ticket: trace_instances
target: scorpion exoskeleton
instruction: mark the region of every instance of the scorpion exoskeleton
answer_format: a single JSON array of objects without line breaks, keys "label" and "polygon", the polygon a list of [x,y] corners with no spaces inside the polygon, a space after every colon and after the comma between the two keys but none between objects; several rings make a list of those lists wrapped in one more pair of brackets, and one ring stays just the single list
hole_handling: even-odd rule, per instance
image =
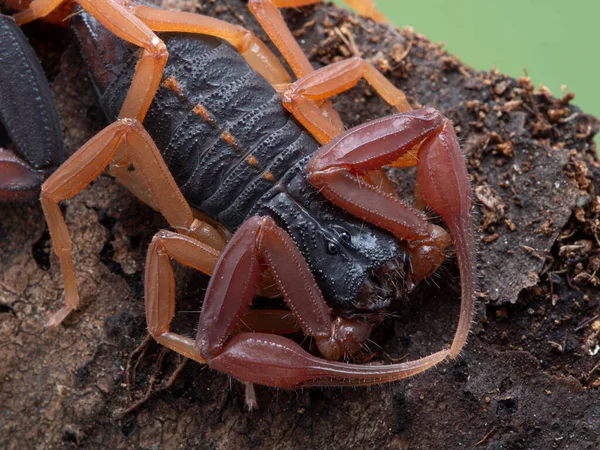
[{"label": "scorpion exoskeleton", "polygon": [[[403,93],[363,58],[350,58],[314,71],[286,25],[278,8],[312,5],[320,0],[249,0],[250,9],[298,78],[295,83],[267,46],[246,29],[210,17],[115,0],[77,0],[88,14],[77,14],[72,23],[107,117],[114,121],[84,145],[43,184],[41,200],[65,282],[65,306],[50,318],[50,326],[60,323],[79,303],[69,234],[58,202],[77,194],[108,165],[110,173],[142,200],[163,214],[174,231],[159,231],[150,245],[145,272],[145,297],[148,329],[157,342],[181,354],[244,381],[282,388],[333,385],[364,385],[387,382],[411,376],[459,354],[467,339],[474,308],[472,197],[467,171],[451,121],[432,108],[412,110]],[[462,284],[460,319],[451,347],[418,360],[388,365],[353,364],[337,361],[360,350],[370,333],[376,317],[416,282],[432,274],[443,261],[446,247],[454,243]],[[175,311],[175,285],[171,259],[212,276],[203,302],[196,340],[169,331]],[[363,78],[399,113],[346,130],[328,99],[353,86]],[[402,203],[382,168],[386,165],[404,167],[417,164],[417,198],[442,217],[451,234],[427,222],[424,212]],[[265,272],[269,272],[291,311],[269,311],[250,308]],[[284,335],[290,312],[305,335],[313,338],[325,359],[312,354]],[[14,17],[20,25],[48,14],[64,0],[37,0]],[[371,1],[348,1],[372,18],[382,19]]]},{"label": "scorpion exoskeleton", "polygon": [[64,160],[63,143],[58,115],[52,94],[46,78],[37,56],[13,18],[0,14],[0,83],[0,201],[19,201],[38,199],[42,183]]}]

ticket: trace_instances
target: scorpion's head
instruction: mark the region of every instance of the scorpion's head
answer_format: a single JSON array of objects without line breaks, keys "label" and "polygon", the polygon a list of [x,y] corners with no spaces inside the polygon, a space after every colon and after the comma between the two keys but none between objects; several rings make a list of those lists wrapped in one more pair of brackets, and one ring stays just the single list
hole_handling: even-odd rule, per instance
[{"label": "scorpion's head", "polygon": [[337,315],[348,317],[373,316],[383,312],[390,304],[392,300],[405,296],[413,284],[410,274],[410,255],[391,234],[371,224],[356,218],[332,204],[307,183],[299,174],[289,182],[285,191],[274,197],[268,204],[271,214],[275,215],[281,226],[290,234],[308,262],[327,302],[334,308]]}]

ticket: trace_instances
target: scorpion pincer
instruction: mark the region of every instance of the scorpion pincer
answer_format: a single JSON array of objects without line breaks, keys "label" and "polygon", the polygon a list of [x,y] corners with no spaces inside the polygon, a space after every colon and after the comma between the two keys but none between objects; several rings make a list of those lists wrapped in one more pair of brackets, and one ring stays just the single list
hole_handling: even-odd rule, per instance
[{"label": "scorpion pincer", "polygon": [[[175,231],[161,231],[153,238],[147,257],[145,291],[148,330],[158,342],[190,358],[244,381],[282,388],[331,385],[368,385],[406,378],[458,355],[466,342],[473,314],[474,297],[472,199],[467,171],[453,127],[447,118],[432,108],[412,110],[403,93],[367,62],[356,57],[314,70],[285,25],[278,8],[313,4],[314,0],[249,0],[249,7],[298,78],[295,82],[268,48],[247,30],[210,17],[109,0],[78,0],[87,14],[79,14],[71,21],[104,110],[111,123],[74,154],[42,187],[42,203],[65,282],[65,306],[50,319],[51,326],[60,323],[79,303],[69,233],[57,203],[80,192],[104,167],[141,199],[162,213]],[[460,321],[451,347],[414,361],[388,365],[353,364],[336,361],[360,351],[377,319],[394,298],[405,294],[413,284],[433,273],[443,262],[446,247],[455,245],[462,286]],[[170,259],[212,275],[203,304],[196,340],[169,331],[175,311],[175,284]],[[363,77],[398,113],[346,130],[328,99],[352,87]],[[402,202],[383,171],[383,165],[416,166],[419,197],[444,220],[451,234],[427,222],[425,213]],[[265,272],[270,273],[290,311],[250,309]],[[283,316],[292,314],[304,334],[314,339],[323,357],[315,356],[287,337]],[[61,0],[36,0],[15,18],[23,24],[50,12]],[[371,2],[353,2],[372,18],[382,19]]]},{"label": "scorpion pincer", "polygon": [[63,142],[58,115],[52,94],[39,60],[19,27],[11,17],[0,14],[0,83],[0,201],[24,201],[38,199],[42,183],[64,160]]}]

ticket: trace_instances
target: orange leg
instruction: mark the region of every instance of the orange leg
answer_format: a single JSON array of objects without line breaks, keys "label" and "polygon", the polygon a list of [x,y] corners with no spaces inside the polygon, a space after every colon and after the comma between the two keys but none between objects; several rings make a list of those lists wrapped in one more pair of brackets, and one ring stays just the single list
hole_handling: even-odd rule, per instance
[{"label": "orange leg", "polygon": [[[313,67],[287,26],[278,8],[298,7],[322,2],[320,0],[249,0],[248,7],[286,61],[292,69],[298,79],[312,72]],[[343,132],[344,128],[342,121],[330,102],[326,101],[316,105],[311,105],[319,110],[319,116],[323,116],[328,119],[328,123],[332,124],[339,133]]]},{"label": "orange leg", "polygon": [[[115,0],[78,0],[79,4],[105,27],[120,38],[144,49],[143,53],[137,65],[131,86],[120,112],[120,117],[135,118],[141,122],[144,118],[159,85],[168,56],[167,50],[164,44],[142,21],[138,19],[125,7]],[[60,5],[63,0],[36,0],[30,4],[29,8],[15,15],[15,20],[20,25],[45,16]]]},{"label": "orange leg", "polygon": [[277,58],[260,39],[256,38],[251,32],[241,27],[210,17],[192,13],[175,11],[168,11],[141,5],[132,8],[133,14],[141,20],[155,32],[177,32],[201,34],[214,36],[225,40],[235,47],[250,66],[259,73],[272,84],[288,83],[291,78]]},{"label": "orange leg", "polygon": [[179,229],[219,250],[225,246],[225,242],[219,233],[209,225],[194,218],[191,210],[180,191],[154,143],[140,123],[133,119],[121,119],[107,127],[89,141],[63,164],[42,186],[41,201],[51,234],[54,249],[60,260],[65,286],[65,306],[50,319],[47,326],[54,326],[60,323],[72,310],[77,308],[79,300],[72,257],[71,238],[58,203],[77,194],[105,169],[120,146],[125,150],[125,156],[132,162],[157,208],[165,217],[172,227]]},{"label": "orange leg", "polygon": [[370,64],[361,58],[356,57],[331,64],[310,73],[293,83],[283,95],[283,104],[317,139],[324,145],[340,133],[337,127],[320,114],[316,104],[352,88],[363,78],[381,95],[386,102],[395,107],[401,112],[410,111],[410,107],[403,92],[397,88]]},{"label": "orange leg", "polygon": [[219,257],[220,252],[190,237],[167,231],[161,231],[155,235],[149,248],[146,264],[145,277],[145,299],[148,330],[158,343],[200,363],[205,363],[204,359],[197,350],[193,339],[170,332],[170,325],[175,313],[175,281],[170,258],[204,273],[211,275]]},{"label": "orange leg", "polygon": [[[296,76],[300,78],[313,71],[312,66],[287,26],[278,8],[287,8],[300,7],[319,3],[323,0],[249,0],[248,5],[250,10],[254,15],[261,26],[292,69]],[[384,17],[375,7],[373,0],[344,0],[361,14],[376,20],[386,21]]]},{"label": "orange leg", "polygon": [[318,3],[322,0],[249,0],[248,7],[268,36],[290,66],[298,79],[313,71],[313,67],[287,26],[278,8],[297,7]]},{"label": "orange leg", "polygon": [[[248,4],[251,11],[276,47],[290,66],[298,79],[302,79],[313,72],[312,65],[287,26],[278,8],[286,8],[299,7],[318,3],[322,0],[250,0]],[[326,97],[319,99],[310,100],[306,98],[296,98],[294,105],[294,110],[290,110],[303,125],[308,126],[306,118],[311,117],[312,126],[307,128],[322,144],[344,131],[344,126],[338,114]],[[376,8],[373,0],[345,0],[347,4],[354,8],[360,14],[378,21],[387,22],[385,18]],[[386,92],[380,92],[387,99],[385,94],[390,93],[393,97],[395,88],[378,72],[372,66],[370,71],[367,67],[365,76],[369,81],[373,80],[375,88]],[[402,105],[401,111],[410,109]],[[329,139],[325,140],[327,135]]]},{"label": "orange leg", "polygon": [[[145,49],[137,65],[131,85],[119,115],[120,118],[134,118],[142,122],[151,104],[162,77],[168,56],[167,50],[163,42],[147,26],[116,0],[78,0],[79,4],[105,27],[117,36],[126,41]],[[114,174],[122,183],[133,191],[137,197],[145,201],[150,201],[150,206],[157,208],[149,199],[153,196],[145,190],[138,174],[134,173],[126,174],[129,163],[122,149],[118,149],[114,157],[115,163],[112,169]],[[65,0],[34,0],[28,8],[16,14],[14,18],[19,25],[27,23],[38,18],[42,18],[57,8]]]},{"label": "orange leg", "polygon": [[353,8],[359,14],[363,16],[371,19],[377,22],[388,23],[389,21],[376,7],[374,0],[344,0],[346,4]]}]

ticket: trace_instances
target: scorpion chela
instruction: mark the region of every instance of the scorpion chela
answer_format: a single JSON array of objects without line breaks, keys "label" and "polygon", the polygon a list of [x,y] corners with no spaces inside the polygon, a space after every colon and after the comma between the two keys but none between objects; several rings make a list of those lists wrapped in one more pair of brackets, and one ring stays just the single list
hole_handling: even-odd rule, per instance
[{"label": "scorpion chela", "polygon": [[[65,305],[48,320],[51,327],[60,323],[79,303],[69,232],[58,203],[78,193],[105,169],[143,201],[162,213],[173,229],[158,232],[149,246],[145,275],[145,298],[148,330],[157,342],[183,355],[246,382],[281,388],[377,384],[409,377],[458,355],[466,342],[474,310],[474,246],[470,181],[453,126],[444,115],[430,107],[413,110],[402,92],[365,60],[355,57],[314,70],[284,22],[279,8],[305,6],[321,0],[249,0],[249,8],[297,77],[294,83],[277,57],[248,30],[211,17],[185,12],[163,10],[138,3],[118,0],[76,0],[84,11],[70,19],[105,113],[112,123],[92,138],[43,183],[41,201],[64,278]],[[379,316],[394,298],[405,294],[415,283],[431,275],[442,264],[448,246],[454,245],[462,284],[460,319],[452,346],[417,360],[387,365],[355,364],[338,361],[361,350]],[[196,340],[169,331],[175,312],[175,284],[171,259],[212,276],[202,307]],[[398,113],[346,130],[329,99],[352,87],[364,78]],[[402,202],[382,167],[387,165],[399,167],[417,166],[417,209]],[[253,299],[271,277],[290,310],[272,311],[251,308]],[[36,0],[14,17],[20,25],[44,16],[62,4],[63,0]],[[322,356],[316,356],[282,334],[295,328],[284,321],[290,314],[305,335],[313,338]],[[373,19],[383,20],[371,1],[348,1]],[[443,219],[450,232],[429,223],[422,209],[427,205]]]}]

